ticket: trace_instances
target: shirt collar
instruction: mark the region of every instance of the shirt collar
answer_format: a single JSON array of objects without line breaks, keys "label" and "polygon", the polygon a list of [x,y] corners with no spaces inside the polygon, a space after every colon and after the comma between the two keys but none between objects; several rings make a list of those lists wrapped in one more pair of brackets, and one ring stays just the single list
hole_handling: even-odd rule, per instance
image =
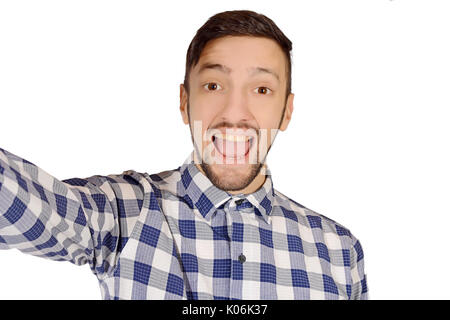
[{"label": "shirt collar", "polygon": [[266,163],[265,170],[266,179],[262,186],[257,190],[250,194],[241,194],[233,195],[223,190],[216,187],[197,167],[193,161],[193,151],[187,158],[179,169],[181,176],[179,189],[184,198],[192,208],[195,206],[206,220],[210,221],[212,215],[219,207],[227,202],[231,199],[247,199],[249,203],[255,208],[255,214],[261,216],[266,223],[270,223],[270,216],[272,209],[274,196],[274,192],[270,170]]}]

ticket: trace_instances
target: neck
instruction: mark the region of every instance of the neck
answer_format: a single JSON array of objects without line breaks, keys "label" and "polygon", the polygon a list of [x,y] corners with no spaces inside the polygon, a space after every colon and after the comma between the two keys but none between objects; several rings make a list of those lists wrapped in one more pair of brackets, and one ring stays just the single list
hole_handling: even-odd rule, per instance
[{"label": "neck", "polygon": [[265,171],[265,163],[261,168],[261,170],[252,182],[246,187],[240,190],[234,191],[227,191],[228,193],[233,194],[233,195],[242,193],[243,194],[249,194],[254,192],[260,188],[264,183],[266,178],[266,175],[260,173]]}]

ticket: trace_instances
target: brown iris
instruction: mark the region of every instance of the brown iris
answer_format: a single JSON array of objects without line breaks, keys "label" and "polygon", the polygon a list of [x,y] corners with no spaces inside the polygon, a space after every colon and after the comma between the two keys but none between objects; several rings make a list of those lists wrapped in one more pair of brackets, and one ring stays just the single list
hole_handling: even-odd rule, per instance
[{"label": "brown iris", "polygon": [[217,88],[217,84],[215,83],[208,83],[208,90],[216,90]]},{"label": "brown iris", "polygon": [[267,90],[268,91],[266,87],[259,87],[258,89],[258,93],[267,94]]}]

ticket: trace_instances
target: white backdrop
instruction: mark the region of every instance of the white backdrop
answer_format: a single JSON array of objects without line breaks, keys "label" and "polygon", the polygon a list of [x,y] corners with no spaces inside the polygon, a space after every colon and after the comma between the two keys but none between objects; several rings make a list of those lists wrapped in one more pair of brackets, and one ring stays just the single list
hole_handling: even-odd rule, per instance
[{"label": "white backdrop", "polygon": [[[59,179],[116,173],[131,169],[143,172],[154,173],[178,167],[192,149],[188,127],[183,124],[179,112],[179,84],[183,81],[186,50],[197,29],[212,15],[223,10],[248,9],[267,14],[293,42],[293,90],[295,94],[293,118],[287,131],[279,135],[269,155],[268,162],[273,174],[275,188],[298,202],[343,224],[361,241],[364,251],[370,299],[449,299],[450,275],[449,241],[450,207],[450,155],[449,146],[450,94],[449,2],[433,0],[368,0],[262,1],[88,1],[0,1],[0,147],[31,161]],[[69,263],[50,261],[23,254],[16,250],[0,251],[0,299],[101,299],[100,290],[96,279],[87,265],[78,267]]]}]

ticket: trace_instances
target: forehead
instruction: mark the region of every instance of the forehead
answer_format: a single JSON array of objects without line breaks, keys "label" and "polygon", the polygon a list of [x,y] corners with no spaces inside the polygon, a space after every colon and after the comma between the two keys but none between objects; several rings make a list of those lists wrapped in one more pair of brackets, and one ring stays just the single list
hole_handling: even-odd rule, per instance
[{"label": "forehead", "polygon": [[276,70],[280,75],[286,71],[286,65],[287,61],[284,53],[278,43],[271,39],[262,37],[240,36],[227,36],[214,39],[207,43],[201,53],[199,60],[194,69],[198,72],[200,67],[205,63],[218,63],[229,66],[232,70],[237,69],[245,69],[249,67],[261,67]]}]

